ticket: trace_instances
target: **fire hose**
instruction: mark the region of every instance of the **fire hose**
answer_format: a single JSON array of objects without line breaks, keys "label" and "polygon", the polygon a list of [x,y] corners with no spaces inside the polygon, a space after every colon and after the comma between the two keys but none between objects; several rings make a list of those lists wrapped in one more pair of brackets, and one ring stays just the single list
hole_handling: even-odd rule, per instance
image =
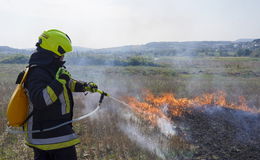
[{"label": "fire hose", "polygon": [[118,100],[115,98],[110,96],[110,95],[103,91],[99,90],[96,91],[101,94],[98,105],[97,106],[92,112],[86,114],[79,117],[66,122],[60,124],[52,127],[40,130],[27,131],[15,130],[8,126],[6,130],[7,130],[7,132],[15,134],[26,134],[37,133],[50,131],[58,128],[69,124],[75,122],[79,121],[88,117],[89,117],[99,110],[100,108],[101,103],[102,103],[105,96],[109,97],[115,100]]}]

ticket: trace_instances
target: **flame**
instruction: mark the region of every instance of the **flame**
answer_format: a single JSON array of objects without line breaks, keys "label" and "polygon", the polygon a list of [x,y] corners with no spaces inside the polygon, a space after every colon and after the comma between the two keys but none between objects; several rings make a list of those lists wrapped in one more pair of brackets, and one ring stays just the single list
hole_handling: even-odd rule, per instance
[{"label": "flame", "polygon": [[[167,114],[171,114],[171,116],[182,116],[186,112],[191,112],[191,108],[202,107],[209,107],[216,106],[233,109],[238,110],[246,111],[247,112],[260,113],[260,109],[251,108],[247,106],[246,99],[242,96],[239,97],[238,104],[233,103],[229,103],[226,98],[226,93],[222,91],[218,91],[213,93],[206,93],[194,98],[188,99],[190,98],[178,98],[172,93],[164,93],[158,96],[156,96],[149,91],[145,91],[144,94],[143,101],[139,101],[136,97],[126,97],[125,100],[130,105],[132,110],[137,113],[145,119],[156,125],[158,118],[162,118],[166,120],[170,121]],[[167,108],[167,111],[164,109]]]}]

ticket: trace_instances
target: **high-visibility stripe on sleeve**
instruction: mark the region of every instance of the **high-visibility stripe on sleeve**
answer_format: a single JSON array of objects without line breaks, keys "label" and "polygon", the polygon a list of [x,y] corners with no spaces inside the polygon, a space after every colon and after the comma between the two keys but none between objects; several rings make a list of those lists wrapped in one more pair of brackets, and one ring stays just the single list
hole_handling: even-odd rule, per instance
[{"label": "high-visibility stripe on sleeve", "polygon": [[43,92],[43,97],[45,102],[47,106],[52,104],[53,103],[57,100],[57,97],[55,93],[51,87],[47,86],[42,92]]},{"label": "high-visibility stripe on sleeve", "polygon": [[75,80],[71,79],[69,83],[70,89],[73,93],[75,90],[76,85],[77,81]]},{"label": "high-visibility stripe on sleeve", "polygon": [[50,96],[51,99],[53,103],[54,102],[57,100],[57,97],[55,93],[51,87],[47,86],[47,91]]},{"label": "high-visibility stripe on sleeve", "polygon": [[66,88],[65,86],[64,89],[64,94],[63,92],[66,104],[66,113],[70,113],[70,102],[67,89]]},{"label": "high-visibility stripe on sleeve", "polygon": [[61,103],[61,111],[62,115],[66,114],[66,104],[65,100],[64,95],[62,92],[59,96],[59,99]]}]

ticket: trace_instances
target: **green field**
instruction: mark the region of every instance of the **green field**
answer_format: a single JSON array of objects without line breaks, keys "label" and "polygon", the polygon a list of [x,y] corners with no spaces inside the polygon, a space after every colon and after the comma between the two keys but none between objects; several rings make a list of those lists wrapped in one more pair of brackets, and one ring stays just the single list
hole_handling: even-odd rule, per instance
[{"label": "green field", "polygon": [[[248,106],[260,109],[260,58],[238,57],[198,57],[194,58],[188,57],[165,57],[155,59],[155,62],[162,66],[112,66],[100,65],[96,66],[70,65],[67,68],[75,79],[86,81],[92,81],[97,83],[99,88],[106,91],[115,97],[130,96],[138,97],[144,89],[147,89],[156,95],[166,92],[174,93],[177,97],[184,98],[182,97],[191,98],[206,93],[210,93],[221,90],[227,92],[227,100],[237,103],[237,97],[242,96],[246,98]],[[161,159],[154,147],[150,150],[134,141],[123,133],[119,126],[123,123],[128,124],[131,120],[122,118],[121,112],[127,112],[122,107],[109,99],[105,99],[102,110],[99,111],[98,115],[74,124],[74,128],[81,138],[82,143],[77,145],[78,159],[82,160],[89,159],[101,159],[105,160],[112,159],[146,160],[151,159]],[[0,64],[1,69],[0,72],[0,121],[1,125],[0,132],[0,160],[28,160],[32,159],[32,150],[24,145],[23,135],[16,136],[5,132],[6,124],[5,113],[8,101],[15,87],[16,76],[27,64]],[[169,144],[166,145],[171,146],[164,155],[167,158],[191,159],[196,151],[196,147],[178,136],[169,137]],[[76,115],[81,114],[87,104],[88,108],[93,108],[98,100],[98,95],[86,97],[82,94],[75,94],[75,109]],[[144,125],[143,132],[148,135],[157,134],[156,128],[150,129],[146,122],[142,122],[138,125]],[[162,135],[160,144],[168,143]]]}]

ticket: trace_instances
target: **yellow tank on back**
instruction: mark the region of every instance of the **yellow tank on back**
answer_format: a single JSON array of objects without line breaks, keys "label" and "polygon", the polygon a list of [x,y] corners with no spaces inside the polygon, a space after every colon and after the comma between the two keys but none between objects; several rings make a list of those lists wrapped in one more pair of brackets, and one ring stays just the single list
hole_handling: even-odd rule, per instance
[{"label": "yellow tank on back", "polygon": [[7,116],[8,126],[17,127],[22,126],[24,123],[28,115],[29,106],[28,97],[24,88],[23,85],[28,73],[29,69],[30,68],[26,68],[25,72],[21,81],[20,84],[18,84],[15,90],[12,95],[7,108]]}]

